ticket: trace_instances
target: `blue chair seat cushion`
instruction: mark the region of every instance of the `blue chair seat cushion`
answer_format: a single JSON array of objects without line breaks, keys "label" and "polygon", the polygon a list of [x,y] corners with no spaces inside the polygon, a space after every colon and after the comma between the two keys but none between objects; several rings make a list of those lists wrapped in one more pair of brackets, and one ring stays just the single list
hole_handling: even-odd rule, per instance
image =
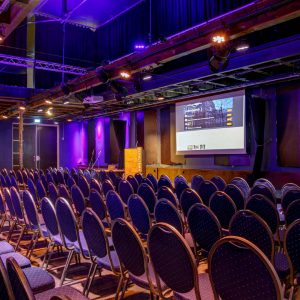
[{"label": "blue chair seat cushion", "polygon": [[[79,237],[83,253],[84,256],[89,257],[89,252],[88,248],[87,243],[82,230],[79,230]],[[74,245],[75,252],[80,253],[81,251],[78,241],[76,241],[75,240]]]},{"label": "blue chair seat cushion", "polygon": [[54,296],[66,296],[71,299],[74,300],[85,300],[89,299],[84,296],[77,290],[69,286],[63,286],[61,287],[49,290],[45,292],[41,293],[35,295],[35,299],[38,300],[49,300]]},{"label": "blue chair seat cushion", "polygon": [[[141,287],[149,290],[149,285],[147,277],[146,272],[141,276],[136,276],[131,273],[129,273],[129,276],[132,281],[133,282],[137,285]],[[148,266],[150,279],[152,282],[155,288],[157,288],[157,284],[155,275],[153,267],[151,263],[149,263]],[[160,281],[161,287],[163,291],[167,289],[167,287],[165,283],[161,280]]]},{"label": "blue chair seat cushion", "polygon": [[4,241],[0,241],[0,255],[8,253],[14,252],[14,250],[13,246],[8,243],[9,242]]},{"label": "blue chair seat cushion", "polygon": [[[54,236],[53,235],[53,239],[56,245],[58,245],[62,246],[63,244],[62,240],[60,235],[59,234]],[[65,240],[65,241],[67,245],[67,247],[71,248],[72,246],[73,248],[73,243],[66,239]]]},{"label": "blue chair seat cushion", "polygon": [[6,262],[9,257],[13,257],[17,262],[19,266],[23,269],[23,268],[27,268],[31,266],[31,263],[29,259],[19,253],[18,253],[12,252],[14,253],[7,253],[0,256],[6,268]]},{"label": "blue chair seat cushion", "polygon": [[23,269],[25,275],[34,294],[40,293],[47,290],[52,289],[55,287],[55,282],[53,277],[46,271],[40,268],[36,267],[32,267]]},{"label": "blue chair seat cushion", "polygon": [[[214,296],[208,273],[199,273],[198,276],[199,288],[201,299],[212,300],[214,300]],[[191,291],[187,293],[181,294],[174,292],[174,299],[179,300],[194,300],[198,299],[195,294],[195,293],[193,288]]]},{"label": "blue chair seat cushion", "polygon": [[[98,258],[96,259],[98,266],[102,267],[107,270],[111,270],[111,267],[108,255],[107,255],[103,258]],[[113,266],[114,267],[116,271],[120,272],[120,266],[118,257],[116,251],[110,251],[111,258]]]}]

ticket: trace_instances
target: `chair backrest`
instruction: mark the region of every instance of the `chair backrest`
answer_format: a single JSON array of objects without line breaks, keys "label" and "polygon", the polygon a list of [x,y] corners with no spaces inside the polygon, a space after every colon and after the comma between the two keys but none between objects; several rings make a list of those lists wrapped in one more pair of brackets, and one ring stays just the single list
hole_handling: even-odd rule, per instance
[{"label": "chair backrest", "polygon": [[128,210],[132,223],[137,231],[140,233],[143,238],[147,235],[149,231],[151,226],[151,222],[149,210],[143,199],[138,195],[137,194],[133,194],[129,197],[128,202]]},{"label": "chair backrest", "polygon": [[151,229],[148,236],[148,249],[151,261],[155,271],[165,284],[170,288],[177,293],[184,294],[192,291],[194,295],[189,294],[191,299],[200,299],[197,268],[195,258],[190,248],[180,233],[175,228],[168,224],[162,223],[156,223]]},{"label": "chair backrest", "polygon": [[14,210],[18,219],[24,221],[24,217],[23,208],[22,208],[20,195],[18,191],[15,187],[11,187],[10,189],[11,199],[13,204]]},{"label": "chair backrest", "polygon": [[38,196],[39,199],[43,199],[42,198],[47,196],[47,194],[44,186],[41,180],[42,179],[38,179],[36,182],[36,188]]},{"label": "chair backrest", "polygon": [[46,173],[46,177],[48,184],[51,183],[56,184],[52,176],[51,172],[47,171]]},{"label": "chair backrest", "polygon": [[233,184],[229,184],[225,186],[224,192],[228,195],[229,195],[234,202],[238,211],[244,209],[245,205],[245,199],[243,194],[239,187]]},{"label": "chair backrest", "polygon": [[286,210],[285,217],[286,225],[290,225],[292,223],[296,220],[300,219],[300,199],[298,200],[296,200],[291,203]]},{"label": "chair backrest", "polygon": [[151,181],[154,191],[157,192],[158,188],[158,182],[156,178],[153,174],[149,173],[147,174],[147,178]]},{"label": "chair backrest", "polygon": [[40,176],[40,180],[41,180],[46,191],[48,191],[48,184],[45,174],[41,174]]},{"label": "chair backrest", "polygon": [[[94,211],[88,208],[83,212],[82,219],[82,228],[83,232],[91,257],[95,256],[98,258],[103,258],[110,254],[109,248],[109,244],[107,236],[105,232],[105,229],[101,221],[98,217]],[[110,261],[111,263],[111,258],[109,255]],[[110,266],[113,266],[112,262]]]},{"label": "chair backrest", "polygon": [[30,177],[27,182],[28,187],[29,191],[31,194],[35,202],[38,203],[38,197],[36,187],[34,182]]},{"label": "chair backrest", "polygon": [[95,190],[99,193],[101,194],[102,193],[100,184],[96,178],[92,178],[91,181],[90,186],[90,190]]},{"label": "chair backrest", "polygon": [[36,183],[40,178],[39,175],[38,171],[35,170],[33,173],[34,182]]},{"label": "chair backrest", "polygon": [[72,176],[70,176],[67,181],[67,185],[69,189],[70,191],[72,187],[72,186],[77,184],[76,183],[76,182]]},{"label": "chair backrest", "polygon": [[8,186],[6,182],[5,178],[2,173],[1,175],[0,173],[0,181],[1,185],[3,188]]},{"label": "chair backrest", "polygon": [[137,181],[139,185],[140,185],[143,178],[143,175],[140,173],[136,173],[134,176],[134,177]]},{"label": "chair backrest", "polygon": [[298,184],[292,183],[286,183],[286,185],[285,183],[281,189],[281,191],[282,197],[283,197],[287,191],[292,190],[300,190],[300,186],[296,185]]},{"label": "chair backrest", "polygon": [[273,236],[271,231],[265,221],[260,217],[253,212],[248,210],[241,210],[236,213],[233,217],[230,223],[229,230],[230,235],[242,237],[248,240],[254,244],[273,262],[274,256],[274,247]]},{"label": "chair backrest", "polygon": [[277,233],[277,232],[279,225],[279,217],[277,209],[274,203],[272,202],[267,198],[262,195],[261,195],[255,194],[257,195],[251,195],[246,204],[246,209],[254,212],[258,215],[267,223],[271,230],[273,234]]},{"label": "chair backrest", "polygon": [[91,174],[89,170],[84,170],[84,176],[88,183],[90,184],[91,180],[92,179]]},{"label": "chair backrest", "polygon": [[28,175],[26,171],[24,169],[22,172],[23,179],[25,184],[27,184],[28,180]]},{"label": "chair backrest", "polygon": [[158,181],[158,189],[159,189],[163,186],[169,187],[173,192],[174,188],[171,181],[167,175],[161,175],[161,176]]},{"label": "chair backrest", "polygon": [[102,184],[102,190],[105,197],[106,195],[109,191],[114,191],[115,189],[113,185],[110,180],[107,179],[103,181]]},{"label": "chair backrest", "polygon": [[197,203],[192,206],[189,211],[187,216],[187,220],[190,231],[194,240],[199,246],[203,250],[206,252],[209,252],[214,243],[222,237],[222,233],[221,226],[218,219],[210,209],[203,204]]},{"label": "chair backrest", "polygon": [[39,219],[37,207],[35,202],[30,192],[26,190],[24,190],[22,196],[23,202],[26,215],[30,225],[33,230],[38,230],[42,235],[42,231],[41,231]]},{"label": "chair backrest", "polygon": [[5,176],[6,186],[9,187],[13,186],[12,185],[11,178],[8,174],[6,175]]},{"label": "chair backrest", "polygon": [[71,242],[72,243],[73,243],[79,240],[78,237],[78,229],[76,219],[72,209],[69,204],[67,200],[61,197],[60,196],[57,200],[55,208],[58,222],[60,228],[64,243],[67,249],[68,247],[66,241],[66,240]]},{"label": "chair backrest", "polygon": [[78,179],[78,186],[80,189],[85,198],[88,198],[89,197],[90,189],[89,184],[85,177],[82,175],[80,175]]},{"label": "chair backrest", "polygon": [[136,276],[141,276],[146,275],[149,279],[149,273],[147,267],[147,256],[141,240],[139,236],[133,227],[130,223],[123,219],[117,219],[113,221],[112,228],[112,240],[120,262],[123,269]]},{"label": "chair backrest", "polygon": [[117,177],[116,173],[112,170],[110,170],[107,175],[108,175],[109,179],[110,179],[114,186],[115,187],[117,187]]},{"label": "chair backrest", "polygon": [[6,300],[15,300],[13,292],[10,281],[8,277],[7,271],[1,258],[0,260],[0,299]]},{"label": "chair backrest", "polygon": [[151,181],[146,177],[144,177],[141,182],[140,184],[144,183],[147,184],[154,190],[154,188]]},{"label": "chair backrest", "polygon": [[122,200],[116,191],[112,190],[106,194],[106,204],[109,215],[112,221],[118,218],[122,218],[125,219],[126,217],[125,212],[125,208],[124,204]]},{"label": "chair backrest", "polygon": [[257,183],[259,184],[254,185],[250,191],[250,196],[253,195],[257,194],[265,196],[267,198],[275,204],[276,204],[276,200],[275,196],[272,191],[267,185]]},{"label": "chair backrest", "polygon": [[195,191],[199,194],[204,204],[208,206],[209,205],[209,201],[211,197],[218,189],[215,184],[210,181],[206,180],[204,180],[199,186],[198,190]]},{"label": "chair backrest", "polygon": [[118,190],[121,197],[121,198],[126,205],[127,203],[129,198],[134,192],[134,191],[131,185],[128,181],[124,179],[119,182]]},{"label": "chair backrest", "polygon": [[33,292],[27,279],[21,268],[13,257],[9,257],[6,262],[7,266],[7,271],[15,299],[16,300],[35,300],[35,298]]},{"label": "chair backrest", "polygon": [[236,185],[238,187],[239,187],[243,194],[245,199],[249,196],[250,190],[249,184],[248,184],[246,180],[240,177],[236,177],[232,179],[230,183]]},{"label": "chair backrest", "polygon": [[16,188],[18,191],[19,189],[18,183],[15,176],[13,175],[10,176],[11,182],[11,186]]},{"label": "chair backrest", "polygon": [[276,192],[276,190],[274,186],[268,179],[264,178],[260,178],[256,180],[255,181],[253,185],[254,186],[258,184],[261,184],[266,186],[270,188],[273,194],[277,193]]},{"label": "chair backrest", "polygon": [[17,170],[16,175],[17,180],[20,184],[24,184],[24,180],[21,170]]},{"label": "chair backrest", "polygon": [[211,197],[209,202],[209,206],[210,208],[214,213],[217,217],[223,229],[228,229],[230,221],[232,217],[236,212],[236,207],[232,199],[225,193],[221,191],[216,191]]},{"label": "chair backrest", "polygon": [[300,199],[300,190],[296,189],[291,189],[287,191],[286,192],[282,198],[282,207],[285,212],[287,208],[293,201]]},{"label": "chair backrest", "polygon": [[3,195],[0,189],[0,215],[4,215],[6,212],[5,204],[5,200]]},{"label": "chair backrest", "polygon": [[283,299],[281,284],[274,268],[268,259],[259,248],[252,243],[241,237],[228,236],[217,241],[210,252],[208,261],[210,280],[214,291],[215,299],[233,300],[238,299],[270,299],[279,300]]},{"label": "chair backrest", "polygon": [[58,184],[66,184],[63,173],[61,172],[63,171],[58,170],[56,174],[57,174],[57,178]]},{"label": "chair backrest", "polygon": [[13,204],[10,192],[10,191],[7,187],[3,189],[3,193],[5,200],[7,206],[11,217],[16,217],[16,215]]},{"label": "chair backrest", "polygon": [[195,190],[196,191],[200,190],[199,189],[200,184],[204,181],[204,178],[200,175],[194,175],[192,178],[191,184],[191,188]]},{"label": "chair backrest", "polygon": [[187,216],[189,210],[194,204],[198,203],[202,203],[202,200],[198,194],[192,189],[185,189],[182,193],[180,199],[180,205],[185,216]]},{"label": "chair backrest", "polygon": [[102,184],[105,180],[109,180],[109,178],[106,172],[102,170],[100,171],[99,172],[99,179]]},{"label": "chair backrest", "polygon": [[131,185],[134,191],[134,193],[136,193],[138,189],[139,185],[138,181],[137,180],[134,176],[130,175],[128,175],[127,178],[127,180]]},{"label": "chair backrest", "polygon": [[51,182],[50,182],[48,186],[49,192],[49,197],[53,204],[55,205],[56,201],[59,196],[58,190],[57,189],[55,185]]},{"label": "chair backrest", "polygon": [[75,185],[73,187],[72,185],[71,192],[72,202],[73,202],[76,212],[79,216],[81,216],[85,208],[85,199],[83,194],[79,186]]},{"label": "chair backrest", "polygon": [[64,198],[68,200],[71,200],[71,196],[70,193],[65,185],[61,184],[58,185],[58,190],[59,196]]},{"label": "chair backrest", "polygon": [[157,194],[157,198],[158,200],[162,199],[166,199],[173,203],[177,208],[178,206],[178,201],[175,196],[175,195],[170,188],[166,186],[162,186],[162,187],[158,189]]},{"label": "chair backrest", "polygon": [[154,215],[156,223],[163,222],[171,225],[175,228],[183,235],[184,235],[184,226],[183,221],[176,207],[169,200],[161,198],[156,204],[154,210]]},{"label": "chair backrest", "polygon": [[146,204],[148,208],[150,213],[153,213],[154,211],[154,207],[157,201],[156,196],[153,190],[148,184],[142,183],[139,187],[137,193],[144,201]]},{"label": "chair backrest", "polygon": [[102,197],[99,192],[94,189],[92,189],[90,193],[89,200],[91,207],[101,221],[105,219],[106,217],[106,206],[104,201],[102,198]]},{"label": "chair backrest", "polygon": [[174,179],[174,185],[175,189],[176,187],[179,182],[185,182],[187,185],[188,183],[186,179],[183,175],[177,175]]},{"label": "chair backrest", "polygon": [[52,171],[51,174],[55,184],[57,185],[59,182],[58,183],[57,173],[56,169]]},{"label": "chair backrest", "polygon": [[176,185],[175,186],[175,192],[178,200],[179,199],[180,199],[182,193],[185,189],[189,189],[189,188],[188,184],[184,181],[182,180],[178,180]]},{"label": "chair backrest", "polygon": [[287,254],[290,267],[290,280],[292,285],[294,284],[294,280],[296,276],[300,273],[300,254],[299,256],[300,250],[300,220],[298,219],[288,226],[284,239],[284,252]]},{"label": "chair backrest", "polygon": [[218,176],[214,176],[209,180],[212,182],[216,185],[219,191],[223,191],[224,190],[226,186],[226,182],[225,181],[222,177]]},{"label": "chair backrest", "polygon": [[54,204],[53,203],[49,198],[45,197],[44,197],[41,202],[41,211],[47,230],[51,235],[52,236],[56,236],[60,234],[57,217]]}]

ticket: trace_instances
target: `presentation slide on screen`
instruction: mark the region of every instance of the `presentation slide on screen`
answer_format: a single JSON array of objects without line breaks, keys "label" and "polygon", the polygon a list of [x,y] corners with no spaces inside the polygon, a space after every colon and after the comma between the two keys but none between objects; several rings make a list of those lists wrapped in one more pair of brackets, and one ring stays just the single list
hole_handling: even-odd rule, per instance
[{"label": "presentation slide on screen", "polygon": [[176,149],[178,154],[223,154],[246,153],[245,140],[245,95],[244,90],[230,94],[226,94],[189,101],[176,104]]}]

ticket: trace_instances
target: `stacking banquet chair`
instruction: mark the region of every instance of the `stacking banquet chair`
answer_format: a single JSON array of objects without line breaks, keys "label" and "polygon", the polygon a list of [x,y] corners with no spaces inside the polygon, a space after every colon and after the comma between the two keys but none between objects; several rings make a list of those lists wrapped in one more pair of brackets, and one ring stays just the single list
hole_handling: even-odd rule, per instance
[{"label": "stacking banquet chair", "polygon": [[180,199],[180,205],[182,209],[184,216],[186,217],[190,208],[195,204],[198,203],[202,203],[202,201],[199,195],[192,189],[185,189],[182,193]]},{"label": "stacking banquet chair", "polygon": [[65,181],[64,176],[61,170],[58,170],[56,174],[57,174],[57,178],[58,184],[66,184]]},{"label": "stacking banquet chair", "polygon": [[211,197],[218,189],[216,185],[210,181],[206,180],[204,180],[199,186],[198,190],[196,190],[196,191],[201,198],[204,204],[208,206],[209,205],[209,201]]},{"label": "stacking banquet chair", "polygon": [[147,184],[154,190],[154,187],[151,181],[146,177],[144,177],[141,182],[140,184],[144,183]]},{"label": "stacking banquet chair", "polygon": [[225,181],[222,177],[218,176],[214,176],[209,180],[212,182],[216,185],[219,191],[223,191],[224,190],[226,186],[226,182]]},{"label": "stacking banquet chair", "polygon": [[92,209],[96,214],[106,228],[110,227],[110,224],[108,219],[107,210],[105,203],[100,193],[94,189],[91,189],[91,190],[89,198],[89,202]]},{"label": "stacking banquet chair", "polygon": [[162,187],[162,186],[166,186],[170,188],[173,192],[174,190],[174,188],[170,179],[167,175],[161,175],[158,181],[158,189]]},{"label": "stacking banquet chair", "polygon": [[25,187],[26,186],[28,181],[28,175],[26,170],[23,170],[22,173],[23,178],[24,182]]},{"label": "stacking banquet chair", "polygon": [[58,186],[58,190],[59,196],[64,198],[68,200],[70,203],[72,199],[72,198],[70,193],[66,186],[62,184],[59,184]]},{"label": "stacking banquet chair", "polygon": [[19,186],[15,176],[13,175],[10,176],[11,180],[11,186],[15,188],[19,191]]},{"label": "stacking banquet chair", "polygon": [[162,186],[157,192],[157,198],[158,200],[162,199],[166,199],[173,203],[176,207],[179,207],[179,202],[176,198],[174,193],[173,193],[171,189],[165,186]]},{"label": "stacking banquet chair", "polygon": [[92,177],[90,171],[86,169],[85,171],[84,169],[84,176],[88,183],[89,184],[90,184]]},{"label": "stacking banquet chair", "polygon": [[288,257],[288,259],[290,266],[290,282],[291,286],[299,286],[300,284],[300,255],[299,257],[300,249],[300,220],[298,219],[288,226],[285,236],[284,241],[284,250]]},{"label": "stacking banquet chair", "polygon": [[156,223],[166,223],[172,226],[177,229],[177,230],[185,239],[189,245],[189,246],[195,250],[195,246],[191,234],[185,230],[184,223],[180,214],[176,207],[168,200],[166,199],[161,199],[156,203],[154,211],[154,215]]},{"label": "stacking banquet chair", "polygon": [[6,210],[4,197],[1,191],[1,188],[0,191],[0,215],[1,219],[0,228],[0,234],[1,232],[3,227],[7,219],[7,214]]},{"label": "stacking banquet chair", "polygon": [[7,184],[4,176],[2,175],[4,174],[0,174],[0,184],[2,188],[8,187],[7,186]]},{"label": "stacking banquet chair", "polygon": [[267,186],[272,192],[275,196],[276,193],[276,190],[274,186],[268,179],[264,178],[260,178],[256,180],[253,185],[254,186],[259,184]]},{"label": "stacking banquet chair", "polygon": [[182,180],[178,180],[176,185],[175,186],[175,192],[178,200],[180,199],[181,195],[182,194],[184,190],[189,189],[189,187],[187,183],[186,182]]},{"label": "stacking banquet chair", "polygon": [[[83,300],[88,299],[83,296],[80,292],[73,288],[68,286],[57,288],[49,288],[48,290],[35,294],[30,285],[24,271],[19,266],[17,262],[12,258],[7,261],[7,269],[8,277],[10,282],[14,297],[12,300],[51,300],[55,295],[63,296],[67,296],[67,299],[78,300]],[[39,277],[37,276],[36,281]]]},{"label": "stacking banquet chair", "polygon": [[55,206],[56,201],[59,196],[58,190],[57,189],[55,185],[51,182],[50,182],[48,186],[49,192],[49,198]]},{"label": "stacking banquet chair", "polygon": [[128,181],[124,179],[119,182],[118,189],[119,194],[124,203],[127,205],[127,202],[129,198],[134,192],[134,191],[131,185]]},{"label": "stacking banquet chair", "polygon": [[287,226],[294,222],[296,220],[300,219],[300,199],[292,202],[287,208],[285,214],[285,218],[286,224]]},{"label": "stacking banquet chair", "polygon": [[143,199],[138,195],[137,194],[133,194],[129,197],[128,202],[128,210],[131,221],[133,225],[142,238],[142,239],[146,239],[146,238],[151,227],[151,223],[150,214],[149,210]]},{"label": "stacking banquet chair", "polygon": [[117,177],[118,177],[114,171],[110,170],[107,175],[108,175],[109,178],[113,184],[116,189],[117,187]]},{"label": "stacking banquet chair", "polygon": [[36,182],[36,188],[39,201],[40,202],[42,198],[46,197],[47,195],[47,193],[43,183],[41,179],[38,179]]},{"label": "stacking banquet chair", "polygon": [[249,195],[250,191],[250,189],[249,185],[246,180],[240,177],[236,177],[232,179],[230,183],[236,185],[241,190],[243,194],[245,199],[247,199]]},{"label": "stacking banquet chair", "polygon": [[124,203],[116,191],[112,190],[106,194],[106,205],[109,216],[111,221],[112,221],[118,218],[127,219],[127,215],[126,208]]},{"label": "stacking banquet chair", "polygon": [[102,184],[105,180],[109,180],[109,178],[106,172],[104,171],[100,171],[99,174],[99,179]]},{"label": "stacking banquet chair", "polygon": [[147,173],[147,178],[151,181],[154,191],[157,192],[158,188],[158,182],[156,178],[153,174],[149,173],[148,175]]},{"label": "stacking banquet chair", "polygon": [[27,254],[25,254],[29,257],[31,256],[40,237],[41,238],[45,239],[48,235],[48,233],[47,229],[44,225],[40,224],[39,215],[38,213],[36,204],[30,192],[26,190],[25,190],[22,195],[23,203],[27,218],[28,224],[29,227],[32,232],[32,237],[29,245],[27,250]]},{"label": "stacking banquet chair", "polygon": [[90,189],[89,184],[86,178],[82,175],[80,175],[78,179],[78,186],[80,189],[85,198],[88,198],[89,197]]},{"label": "stacking banquet chair", "polygon": [[156,223],[151,229],[148,236],[148,249],[151,261],[153,265],[157,278],[161,278],[158,285],[158,289],[160,297],[164,296],[162,291],[167,289],[166,288],[162,289],[160,288],[165,285],[173,291],[173,298],[182,300],[201,299],[213,300],[213,295],[211,286],[209,281],[209,277],[207,273],[202,273],[198,274],[197,269],[197,264],[194,256],[188,245],[180,233],[173,227],[168,224],[162,223]]},{"label": "stacking banquet chair", "polygon": [[231,197],[231,198],[234,202],[238,211],[244,209],[245,205],[245,199],[243,194],[241,190],[236,185],[232,184],[227,184],[224,190],[224,191],[227,195]]},{"label": "stacking banquet chair", "polygon": [[85,239],[82,230],[79,229],[76,218],[72,209],[70,205],[66,199],[60,197],[57,199],[56,206],[56,213],[59,226],[64,246],[69,252],[67,260],[61,278],[60,287],[63,283],[67,274],[68,269],[74,254],[77,261],[80,261],[80,253],[84,258],[89,259],[89,253]]},{"label": "stacking banquet chair", "polygon": [[112,235],[113,243],[119,259],[121,274],[121,286],[123,286],[121,297],[122,300],[128,284],[130,280],[135,284],[149,291],[151,295],[159,295],[159,290],[166,291],[166,286],[160,281],[160,287],[158,287],[157,278],[153,270],[153,267],[139,236],[131,224],[123,219],[118,219],[112,222]]},{"label": "stacking banquet chair", "polygon": [[229,226],[230,221],[232,217],[236,212],[236,207],[232,199],[225,193],[221,191],[216,191],[211,197],[209,202],[209,206],[211,210],[217,217],[223,229],[227,230]]},{"label": "stacking banquet chair", "polygon": [[88,208],[83,212],[82,219],[82,230],[89,250],[89,254],[91,261],[91,266],[84,290],[84,293],[88,296],[91,285],[94,279],[95,275],[97,269],[105,269],[113,272],[115,275],[120,277],[117,293],[118,296],[121,285],[121,279],[120,264],[116,253],[114,250],[110,250],[110,242],[106,234],[105,229],[101,221],[93,210]]},{"label": "stacking banquet chair", "polygon": [[23,176],[21,170],[17,170],[16,174],[16,178],[19,184],[20,185],[24,187],[24,183],[25,184]]},{"label": "stacking banquet chair", "polygon": [[139,184],[137,180],[134,176],[130,175],[128,175],[127,180],[131,185],[134,191],[134,193],[136,193],[138,189],[139,185]]},{"label": "stacking banquet chair", "polygon": [[219,221],[212,211],[202,203],[195,204],[189,209],[187,217],[187,221],[189,229],[194,241],[195,245],[199,247],[202,255],[206,256],[212,247],[215,242],[219,240],[222,236],[222,230]]},{"label": "stacking banquet chair", "polygon": [[144,201],[146,204],[149,210],[150,214],[153,214],[154,210],[154,207],[157,201],[156,195],[155,194],[153,190],[148,184],[142,183],[139,187],[137,193]]},{"label": "stacking banquet chair", "polygon": [[38,198],[38,196],[36,188],[34,181],[30,178],[29,178],[27,182],[29,192],[30,192],[36,204],[39,205]]},{"label": "stacking banquet chair", "polygon": [[68,187],[69,190],[71,190],[72,186],[77,184],[76,183],[76,182],[72,176],[70,176],[67,181],[66,183]]},{"label": "stacking banquet chair", "polygon": [[274,242],[272,233],[265,221],[260,217],[253,212],[245,210],[241,210],[231,219],[230,225],[229,234],[242,237],[248,240],[257,246],[266,256],[270,260],[278,274],[278,275],[283,281],[289,273],[289,267],[287,257],[281,252],[275,252]]},{"label": "stacking banquet chair", "polygon": [[282,207],[285,212],[287,208],[293,201],[300,199],[300,190],[298,189],[290,189],[285,192],[282,197]]},{"label": "stacking banquet chair", "polygon": [[46,174],[46,179],[48,184],[51,183],[56,184],[51,174],[51,172],[47,171]]},{"label": "stacking banquet chair", "polygon": [[11,188],[10,187],[12,186],[11,177],[7,174],[6,176],[5,174],[5,179],[7,187]]},{"label": "stacking banquet chair", "polygon": [[55,208],[55,204],[48,198],[46,197],[42,199],[41,204],[41,213],[47,230],[48,236],[47,235],[48,241],[48,245],[44,258],[42,265],[43,268],[45,264],[45,269],[47,269],[52,255],[53,253],[54,248],[57,247],[58,249],[63,247],[64,243],[61,235],[59,227],[56,213]]},{"label": "stacking banquet chair", "polygon": [[139,185],[141,184],[143,177],[144,176],[140,173],[136,173],[134,176],[134,177],[137,181]]},{"label": "stacking banquet chair", "polygon": [[106,196],[106,194],[110,191],[115,191],[115,189],[112,183],[109,179],[107,179],[102,182],[102,187],[103,195]]},{"label": "stacking banquet chair", "polygon": [[281,195],[284,196],[286,192],[288,192],[290,190],[300,190],[300,186],[296,185],[298,184],[292,183],[287,183],[283,185],[281,189]]},{"label": "stacking banquet chair", "polygon": [[174,179],[174,183],[175,189],[177,184],[177,183],[181,182],[185,182],[187,185],[188,183],[186,179],[183,175],[177,175]]},{"label": "stacking banquet chair", "polygon": [[199,189],[200,184],[204,181],[204,178],[200,175],[194,175],[192,178],[191,184],[191,188],[196,191],[200,190]]},{"label": "stacking banquet chair", "polygon": [[73,204],[75,208],[76,214],[78,218],[81,216],[86,206],[86,201],[84,195],[78,185],[73,185],[71,189],[71,196]]},{"label": "stacking banquet chair", "polygon": [[280,222],[278,212],[274,203],[262,195],[261,195],[255,194],[257,195],[251,195],[246,204],[246,209],[254,212],[258,215],[267,223],[271,230],[274,236],[274,239],[278,241],[283,241],[283,236],[282,231],[279,231],[279,224]]},{"label": "stacking banquet chair", "polygon": [[215,299],[230,300],[243,299],[272,300],[281,300],[285,299],[283,295],[284,291],[277,274],[272,265],[268,259],[261,250],[252,243],[242,237],[228,236],[216,242],[210,252],[208,264],[209,266],[209,274],[213,289]]},{"label": "stacking banquet chair", "polygon": [[48,190],[48,184],[45,174],[41,174],[40,177],[41,182],[42,182],[44,187],[47,192]]},{"label": "stacking banquet chair", "polygon": [[251,196],[257,194],[265,196],[267,198],[275,204],[276,204],[276,200],[275,196],[273,192],[270,188],[269,186],[263,184],[259,184],[259,183],[257,184],[251,188],[250,193],[249,195]]},{"label": "stacking banquet chair", "polygon": [[92,178],[91,181],[90,185],[90,189],[91,191],[94,190],[98,192],[100,194],[102,193],[102,189],[100,184],[96,178]]}]

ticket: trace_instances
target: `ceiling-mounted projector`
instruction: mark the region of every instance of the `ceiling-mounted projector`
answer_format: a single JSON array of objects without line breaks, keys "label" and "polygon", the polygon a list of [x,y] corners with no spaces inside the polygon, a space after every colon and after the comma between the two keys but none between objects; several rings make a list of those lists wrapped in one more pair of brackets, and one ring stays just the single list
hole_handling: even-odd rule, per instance
[{"label": "ceiling-mounted projector", "polygon": [[86,104],[94,104],[99,103],[104,101],[104,100],[103,96],[87,96],[89,97],[85,97],[83,100],[83,103]]}]

